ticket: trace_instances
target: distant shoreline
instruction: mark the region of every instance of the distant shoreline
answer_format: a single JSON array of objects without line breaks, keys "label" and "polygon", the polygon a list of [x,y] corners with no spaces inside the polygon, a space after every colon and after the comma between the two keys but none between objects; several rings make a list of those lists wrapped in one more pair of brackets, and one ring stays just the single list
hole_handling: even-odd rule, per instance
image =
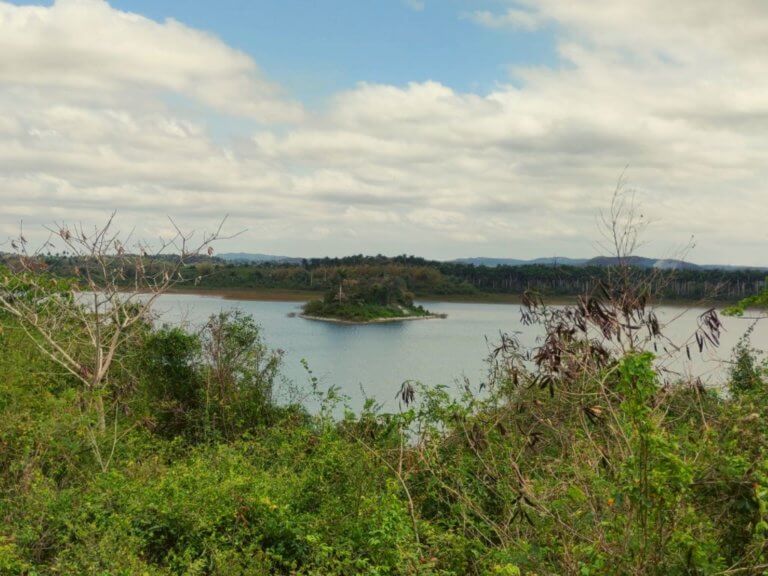
[{"label": "distant shoreline", "polygon": [[[261,301],[304,302],[322,299],[324,292],[282,289],[256,288],[252,289],[202,288],[174,288],[168,293],[177,294],[184,294],[222,298],[228,300]],[[460,295],[420,295],[414,299],[419,302],[473,303],[504,304],[521,304],[521,295],[500,293],[494,294]],[[574,297],[560,296],[553,296],[548,302],[554,304],[563,304],[574,303],[578,300]]]},{"label": "distant shoreline", "polygon": [[328,317],[324,317],[302,314],[298,314],[297,317],[313,321],[318,321],[350,325],[359,325],[378,324],[406,321],[438,319],[443,319],[447,317],[447,315],[434,314],[418,316],[408,316],[388,318],[382,318],[365,321],[358,321],[346,320]]},{"label": "distant shoreline", "polygon": [[[168,294],[185,294],[206,297],[214,297],[230,300],[280,302],[304,302],[321,299],[324,293],[318,291],[303,291],[299,290],[259,288],[251,289],[226,289],[174,288]],[[521,296],[517,294],[493,293],[464,295],[421,295],[414,298],[418,302],[427,303],[431,302],[481,304],[521,304]],[[657,302],[657,305],[676,307],[710,307],[722,308],[734,302],[726,301],[670,299]],[[553,305],[562,305],[573,304],[577,302],[577,297],[573,296],[554,295],[544,296],[546,304]]]},{"label": "distant shoreline", "polygon": [[305,302],[310,300],[322,298],[322,293],[318,292],[304,291],[281,289],[228,289],[174,288],[167,293],[172,294],[181,294],[221,298],[227,300],[260,301],[291,302]]}]

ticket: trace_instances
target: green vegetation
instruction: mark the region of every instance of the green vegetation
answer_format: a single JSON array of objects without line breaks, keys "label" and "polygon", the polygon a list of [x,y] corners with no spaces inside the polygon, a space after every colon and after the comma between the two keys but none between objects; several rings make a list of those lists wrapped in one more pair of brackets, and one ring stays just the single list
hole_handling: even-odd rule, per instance
[{"label": "green vegetation", "polygon": [[399,277],[384,276],[380,278],[360,280],[348,280],[346,272],[342,270],[337,273],[335,282],[337,287],[326,294],[323,300],[313,300],[307,303],[302,310],[307,317],[361,323],[411,318],[430,317],[430,313],[422,307],[414,304],[412,295],[406,288],[405,281]]},{"label": "green vegetation", "polygon": [[[534,290],[549,296],[578,296],[593,289],[599,282],[609,280],[612,267],[527,265],[488,267],[461,263],[431,261],[411,256],[387,257],[381,256],[369,257],[361,256],[307,260],[302,264],[236,264],[210,260],[189,266],[184,272],[188,284],[204,290],[239,289],[283,289],[326,292],[335,288],[335,279],[340,271],[346,273],[348,279],[366,282],[383,277],[401,278],[408,290],[418,298],[447,297],[481,298],[485,295],[519,295],[528,290]],[[747,270],[663,270],[638,268],[637,273],[642,282],[655,284],[654,292],[666,300],[685,299],[707,299],[733,302],[758,293],[767,287],[765,271]]]},{"label": "green vegetation", "polygon": [[[746,339],[735,351],[731,379],[724,394],[702,388],[697,382],[663,382],[649,350],[661,334],[644,297],[611,287],[587,295],[574,307],[549,309],[534,295],[524,296],[524,321],[541,324],[546,336],[533,351],[524,350],[511,335],[503,337],[489,359],[489,377],[481,394],[403,384],[400,412],[385,415],[371,402],[360,412],[334,417],[344,400],[335,389],[321,391],[310,371],[307,391],[288,389],[311,397],[318,409],[309,413],[300,402],[275,402],[281,356],[265,347],[252,319],[238,314],[214,316],[198,334],[138,321],[126,329],[98,389],[53,359],[27,319],[0,312],[0,574],[12,576],[95,575],[452,575],[712,575],[765,574],[768,564],[768,366]],[[27,299],[42,324],[57,290],[66,295],[66,287],[37,280],[35,294],[7,281],[0,286],[3,299]],[[58,339],[74,362],[89,366],[95,349],[78,332],[95,324],[64,325]],[[714,311],[702,316],[697,342],[716,342],[720,326]]]},{"label": "green vegetation", "polygon": [[[519,295],[528,290],[534,290],[549,296],[580,296],[611,276],[611,267],[593,266],[535,265],[487,267],[455,262],[438,262],[412,256],[358,256],[306,260],[301,264],[236,264],[202,256],[191,257],[181,271],[184,281],[177,286],[203,291],[292,291],[322,294],[337,287],[335,281],[340,271],[351,281],[367,282],[384,277],[399,278],[405,283],[405,288],[419,298],[457,297],[482,300],[490,295]],[[705,299],[734,302],[758,294],[767,288],[765,271],[755,270],[718,270],[698,269],[666,270],[637,268],[637,273],[643,282],[652,282],[659,297],[668,300],[692,300]],[[82,262],[70,256],[47,256],[43,260],[50,271],[58,276],[73,277],[82,266]],[[152,264],[157,270],[168,264],[168,260],[159,259]],[[129,284],[133,277],[129,268],[125,273],[125,282]]]},{"label": "green vegetation", "polygon": [[726,314],[737,316],[743,316],[747,309],[768,309],[768,285],[760,292],[747,297],[725,310]]}]

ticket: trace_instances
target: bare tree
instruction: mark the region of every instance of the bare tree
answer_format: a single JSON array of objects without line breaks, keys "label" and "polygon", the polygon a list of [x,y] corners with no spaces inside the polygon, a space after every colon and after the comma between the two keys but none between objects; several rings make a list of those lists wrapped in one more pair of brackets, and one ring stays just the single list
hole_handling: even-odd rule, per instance
[{"label": "bare tree", "polygon": [[[598,299],[602,300],[606,315],[613,324],[619,338],[617,344],[624,352],[642,349],[654,343],[654,351],[659,352],[656,343],[668,346],[676,352],[681,352],[681,346],[670,341],[661,333],[658,319],[653,308],[662,298],[675,279],[675,266],[655,266],[648,271],[637,260],[638,252],[645,244],[643,239],[651,222],[646,216],[638,199],[636,191],[628,186],[625,173],[622,173],[615,186],[608,209],[599,213],[598,229],[602,238],[597,244],[602,253],[610,255],[611,260],[605,270],[605,280],[598,283],[595,290],[581,298],[581,303],[589,317],[589,306],[596,307]],[[693,237],[687,244],[675,252],[671,259],[683,261],[694,246]],[[605,319],[601,322],[606,329]],[[595,309],[599,316],[603,315]]]},{"label": "bare tree", "polygon": [[[91,228],[58,224],[48,229],[50,236],[42,246],[32,251],[23,231],[10,243],[15,253],[7,260],[7,267],[0,275],[0,310],[12,316],[41,352],[71,375],[79,386],[86,433],[98,463],[105,471],[108,467],[118,439],[117,416],[107,455],[102,447],[107,435],[107,402],[113,403],[116,412],[119,403],[111,377],[118,355],[130,340],[137,326],[150,319],[152,307],[160,296],[185,280],[182,273],[186,265],[200,256],[213,254],[212,244],[221,238],[226,217],[212,233],[185,233],[171,220],[174,232],[170,238],[160,239],[155,246],[133,239],[133,234],[124,235],[114,228],[114,212],[103,226]],[[43,252],[60,246],[71,265],[71,278],[56,278],[48,273]]]},{"label": "bare tree", "polygon": [[629,266],[631,258],[641,246],[640,238],[649,224],[638,204],[635,190],[627,188],[626,174],[622,173],[613,192],[610,205],[607,211],[600,210],[598,228],[604,239],[599,245],[603,250],[616,258],[620,266]]}]

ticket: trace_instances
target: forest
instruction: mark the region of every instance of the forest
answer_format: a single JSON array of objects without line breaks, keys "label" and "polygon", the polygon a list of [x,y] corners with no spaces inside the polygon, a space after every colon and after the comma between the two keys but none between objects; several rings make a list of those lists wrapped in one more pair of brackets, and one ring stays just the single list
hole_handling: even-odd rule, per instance
[{"label": "forest", "polygon": [[[334,288],[340,274],[349,279],[367,282],[374,280],[398,279],[405,283],[405,288],[417,297],[461,296],[470,298],[485,295],[519,295],[530,289],[549,296],[578,296],[593,289],[602,281],[608,280],[615,267],[605,266],[528,265],[491,267],[451,262],[432,261],[412,256],[358,256],[306,260],[299,264],[263,263],[234,263],[203,255],[191,258],[176,272],[184,278],[178,288],[197,290],[287,290],[323,293]],[[637,273],[644,283],[654,284],[653,292],[662,300],[704,300],[733,302],[761,292],[767,285],[765,271],[758,269],[730,270],[702,269],[659,270],[637,267]],[[49,272],[61,277],[76,277],[83,264],[75,255],[46,255],[40,260]],[[148,259],[148,265],[161,269],[170,262],[166,257]],[[13,255],[0,255],[0,263],[13,261]],[[133,271],[126,270],[125,283],[130,285]]]},{"label": "forest", "polygon": [[[490,267],[448,262],[430,261],[411,256],[383,257],[352,256],[348,258],[307,260],[302,265],[260,264],[237,264],[212,261],[198,264],[185,271],[192,282],[192,276],[200,278],[198,286],[202,288],[229,289],[277,288],[299,290],[324,291],[330,288],[340,270],[350,278],[398,277],[404,280],[408,289],[418,296],[497,294],[521,294],[527,290],[535,290],[551,296],[577,296],[591,290],[602,280],[607,280],[611,273],[611,267],[592,267],[535,265]],[[666,299],[688,299],[737,300],[760,292],[766,285],[766,272],[758,270],[662,270],[637,268],[644,281],[655,283],[654,291]]]}]

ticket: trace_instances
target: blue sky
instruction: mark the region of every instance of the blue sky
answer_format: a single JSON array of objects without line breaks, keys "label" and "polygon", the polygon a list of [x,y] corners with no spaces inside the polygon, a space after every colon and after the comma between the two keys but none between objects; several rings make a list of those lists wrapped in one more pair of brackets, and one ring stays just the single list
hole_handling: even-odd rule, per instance
[{"label": "blue sky", "polygon": [[228,43],[253,55],[267,74],[307,104],[318,103],[334,92],[351,88],[361,81],[400,85],[415,81],[436,80],[459,91],[488,92],[496,84],[510,81],[509,66],[517,64],[553,64],[552,36],[544,30],[533,32],[483,29],[466,17],[470,12],[482,8],[484,3],[473,0],[427,0],[422,10],[416,10],[404,0],[275,0],[271,1],[221,0],[214,2],[202,0],[120,0],[112,3],[115,7],[141,13],[156,19],[172,17],[192,26],[212,31]]},{"label": "blue sky", "polygon": [[[227,43],[252,55],[270,78],[278,82],[292,95],[310,106],[321,104],[329,95],[365,82],[401,85],[411,82],[435,80],[459,91],[486,93],[498,84],[513,81],[508,69],[515,65],[554,65],[556,60],[552,31],[546,28],[534,31],[483,28],[470,20],[467,15],[480,9],[497,10],[501,3],[476,0],[426,0],[420,10],[406,0],[186,0],[115,0],[110,3],[115,8],[144,15],[156,20],[172,18],[190,26],[216,34]],[[53,2],[15,2],[19,4],[49,5]]]}]

